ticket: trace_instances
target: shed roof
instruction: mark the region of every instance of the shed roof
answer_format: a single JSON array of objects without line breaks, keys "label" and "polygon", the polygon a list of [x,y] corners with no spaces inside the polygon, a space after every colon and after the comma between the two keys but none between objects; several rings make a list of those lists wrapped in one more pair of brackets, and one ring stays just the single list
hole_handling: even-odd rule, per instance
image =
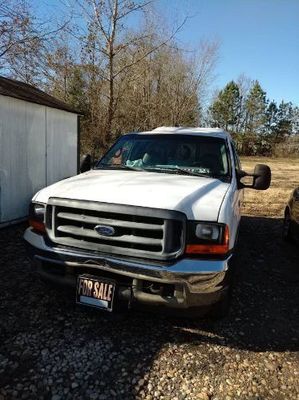
[{"label": "shed roof", "polygon": [[82,114],[80,111],[76,110],[67,104],[63,102],[35,87],[26,83],[19,81],[0,76],[0,95],[7,96],[15,98],[29,102],[38,104],[66,111],[77,114]]}]

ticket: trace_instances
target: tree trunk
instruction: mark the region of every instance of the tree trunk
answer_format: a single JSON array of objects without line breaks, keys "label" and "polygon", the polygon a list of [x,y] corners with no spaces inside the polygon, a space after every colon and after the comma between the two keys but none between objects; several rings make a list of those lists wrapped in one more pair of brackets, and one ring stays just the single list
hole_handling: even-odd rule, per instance
[{"label": "tree trunk", "polygon": [[114,52],[114,48],[116,33],[116,28],[118,13],[118,0],[114,0],[113,8],[113,12],[111,20],[111,31],[110,36],[108,39],[109,68],[109,99],[107,117],[106,129],[104,141],[104,145],[105,149],[109,147],[109,141],[111,137],[112,131],[112,126],[114,115],[115,102],[114,91],[114,56],[115,56]]}]

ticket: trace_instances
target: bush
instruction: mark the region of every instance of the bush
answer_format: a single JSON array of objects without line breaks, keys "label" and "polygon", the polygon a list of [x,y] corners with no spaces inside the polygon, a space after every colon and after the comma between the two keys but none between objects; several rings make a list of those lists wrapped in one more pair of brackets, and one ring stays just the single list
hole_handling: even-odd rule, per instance
[{"label": "bush", "polygon": [[273,156],[278,157],[299,157],[299,135],[289,137],[282,142],[276,144],[273,149],[272,154]]},{"label": "bush", "polygon": [[242,134],[238,133],[233,135],[234,140],[239,154],[247,156],[271,156],[272,152],[273,143],[269,140],[269,136],[263,135],[257,135],[253,133],[246,133]]},{"label": "bush", "polygon": [[277,137],[277,136],[261,134],[259,135],[252,133],[236,133],[232,135],[234,140],[239,154],[246,156],[256,156],[293,157],[299,157],[299,135],[283,137]]}]

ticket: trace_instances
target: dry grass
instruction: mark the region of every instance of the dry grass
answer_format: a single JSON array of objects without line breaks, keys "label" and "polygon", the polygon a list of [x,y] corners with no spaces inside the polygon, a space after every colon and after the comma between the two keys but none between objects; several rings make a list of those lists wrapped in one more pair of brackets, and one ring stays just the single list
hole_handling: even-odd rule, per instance
[{"label": "dry grass", "polygon": [[245,191],[243,213],[244,215],[261,216],[282,217],[286,203],[292,190],[299,185],[299,158],[295,159],[280,158],[276,159],[253,157],[244,157],[241,159],[242,165],[242,169],[248,172],[252,172],[256,163],[262,163],[270,166],[272,173],[272,180],[270,188],[265,191],[259,191],[247,189]]}]

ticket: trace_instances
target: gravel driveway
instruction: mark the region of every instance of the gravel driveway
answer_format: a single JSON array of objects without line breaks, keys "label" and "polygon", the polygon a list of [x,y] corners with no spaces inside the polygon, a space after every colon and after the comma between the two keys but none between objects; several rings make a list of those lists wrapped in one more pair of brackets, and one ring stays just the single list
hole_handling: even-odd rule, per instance
[{"label": "gravel driveway", "polygon": [[230,316],[220,321],[205,320],[183,321],[135,311],[119,315],[110,315],[75,306],[73,292],[51,289],[39,280],[26,258],[21,237],[25,226],[7,228],[0,231],[0,266],[1,270],[0,289],[0,399],[172,399],[204,399],[208,400],[237,399],[299,399],[299,361],[298,357],[299,307],[299,250],[280,241],[281,221],[277,219],[244,217],[242,222],[238,254],[238,266]]}]

